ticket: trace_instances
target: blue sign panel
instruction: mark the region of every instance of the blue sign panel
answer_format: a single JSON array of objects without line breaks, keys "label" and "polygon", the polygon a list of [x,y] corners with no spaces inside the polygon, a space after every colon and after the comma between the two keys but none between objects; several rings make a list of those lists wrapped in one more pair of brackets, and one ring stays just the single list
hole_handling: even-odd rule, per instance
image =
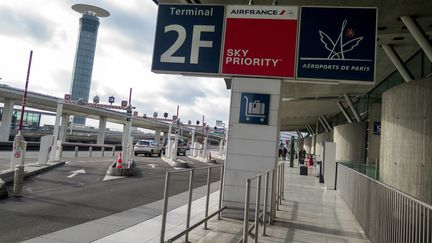
[{"label": "blue sign panel", "polygon": [[297,75],[298,79],[321,79],[337,80],[348,82],[366,83],[373,84],[375,79],[376,34],[377,28],[377,8],[353,8],[305,7],[301,7],[300,37],[299,41]]},{"label": "blue sign panel", "polygon": [[173,73],[196,73],[219,74],[220,57],[225,8],[223,5],[161,4],[159,4],[157,24],[152,66],[152,71],[156,72]]},{"label": "blue sign panel", "polygon": [[381,122],[374,122],[373,125],[373,134],[378,135],[380,135],[381,131]]},{"label": "blue sign panel", "polygon": [[268,121],[270,102],[270,95],[268,94],[243,93],[242,93],[241,92],[240,113],[239,123],[246,123],[253,124],[268,125]]}]

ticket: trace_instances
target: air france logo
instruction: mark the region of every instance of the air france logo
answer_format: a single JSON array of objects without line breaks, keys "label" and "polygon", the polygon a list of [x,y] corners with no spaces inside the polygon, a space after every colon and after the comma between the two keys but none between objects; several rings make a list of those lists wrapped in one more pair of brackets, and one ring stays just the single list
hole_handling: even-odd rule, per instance
[{"label": "air france logo", "polygon": [[279,16],[286,15],[292,18],[295,14],[296,13],[292,10],[291,9],[287,11],[288,10],[282,9],[283,10],[273,9],[232,9],[230,13],[232,15],[255,15],[272,16],[276,16],[281,15]]}]

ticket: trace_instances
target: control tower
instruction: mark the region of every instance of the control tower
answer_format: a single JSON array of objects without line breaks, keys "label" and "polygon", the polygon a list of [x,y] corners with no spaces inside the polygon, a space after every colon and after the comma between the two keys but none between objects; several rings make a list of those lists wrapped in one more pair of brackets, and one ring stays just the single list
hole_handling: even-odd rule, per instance
[{"label": "control tower", "polygon": [[[88,102],[92,76],[92,72],[95,52],[99,22],[99,17],[107,17],[111,14],[103,9],[95,6],[83,4],[76,4],[71,7],[75,11],[83,15],[80,19],[80,23],[77,46],[75,55],[71,86],[70,90],[72,100]],[[85,124],[85,117],[79,117],[75,116],[73,120],[73,124]]]}]

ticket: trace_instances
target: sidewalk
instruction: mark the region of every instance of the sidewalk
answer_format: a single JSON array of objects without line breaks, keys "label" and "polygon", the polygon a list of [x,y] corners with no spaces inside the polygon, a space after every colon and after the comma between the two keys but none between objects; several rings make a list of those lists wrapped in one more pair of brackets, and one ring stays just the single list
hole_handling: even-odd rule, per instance
[{"label": "sidewalk", "polygon": [[[285,199],[277,212],[276,225],[268,226],[267,231],[268,236],[259,238],[259,242],[359,242],[370,242],[363,237],[361,228],[345,204],[339,197],[336,191],[325,190],[324,186],[318,183],[318,179],[314,176],[299,176],[299,168],[286,167],[285,182]],[[114,215],[32,239],[25,242],[96,242],[100,243],[153,242],[159,242],[160,233],[161,211],[162,202],[158,201]],[[215,216],[208,223],[209,230],[204,230],[202,225],[191,232],[189,238],[191,242],[207,243],[236,242],[241,238],[243,221],[228,219],[217,220]],[[186,207],[185,202],[186,192],[170,198],[170,211],[168,215],[165,240],[184,229],[186,217]],[[205,198],[199,198],[192,203],[191,225],[204,217]],[[218,192],[211,193],[210,204],[210,213],[216,211],[218,200]],[[185,242],[183,237],[175,242]],[[203,191],[203,187],[196,190]]]}]

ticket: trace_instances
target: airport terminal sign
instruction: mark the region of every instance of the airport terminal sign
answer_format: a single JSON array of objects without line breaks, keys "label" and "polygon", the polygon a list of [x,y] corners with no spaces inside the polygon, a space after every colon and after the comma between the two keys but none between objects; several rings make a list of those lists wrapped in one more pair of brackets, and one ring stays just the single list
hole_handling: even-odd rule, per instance
[{"label": "airport terminal sign", "polygon": [[180,4],[159,4],[157,24],[152,66],[152,71],[164,73],[197,73],[219,75],[219,68],[223,29],[225,9],[225,5],[202,5]]},{"label": "airport terminal sign", "polygon": [[270,94],[245,93],[241,93],[240,112],[239,123],[257,124],[262,125],[268,125],[268,121],[270,104]]},{"label": "airport terminal sign", "polygon": [[224,47],[222,62],[222,75],[273,77],[294,78],[295,62],[295,55],[297,32],[297,25],[298,7],[286,6],[261,6],[227,5]]},{"label": "airport terminal sign", "polygon": [[329,7],[301,7],[301,14],[299,44],[297,70],[297,78],[300,79],[336,80],[349,82],[374,83],[375,73],[376,39],[377,21],[377,8],[349,8],[343,7],[339,8]]}]

